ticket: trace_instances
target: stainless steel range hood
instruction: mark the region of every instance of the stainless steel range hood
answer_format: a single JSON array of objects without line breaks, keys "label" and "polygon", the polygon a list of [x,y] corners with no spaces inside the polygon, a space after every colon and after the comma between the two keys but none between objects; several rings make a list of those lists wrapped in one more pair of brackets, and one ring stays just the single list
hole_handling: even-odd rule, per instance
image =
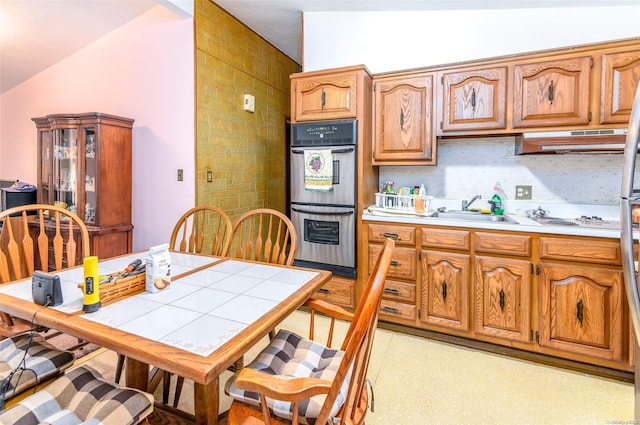
[{"label": "stainless steel range hood", "polygon": [[627,129],[623,128],[621,129],[583,130],[576,130],[545,132],[531,132],[516,136],[516,146],[515,153],[519,155],[524,154],[554,153],[577,152],[616,152],[623,153]]}]

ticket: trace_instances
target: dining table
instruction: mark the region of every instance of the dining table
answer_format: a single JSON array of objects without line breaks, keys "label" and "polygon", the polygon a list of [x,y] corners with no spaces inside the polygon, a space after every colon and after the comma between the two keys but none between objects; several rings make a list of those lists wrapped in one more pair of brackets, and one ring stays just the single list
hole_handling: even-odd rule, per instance
[{"label": "dining table", "polygon": [[[147,390],[150,365],[194,381],[194,418],[197,425],[210,425],[219,423],[219,376],[331,279],[332,272],[206,255],[171,251],[170,256],[171,283],[167,288],[157,292],[144,291],[115,300],[92,313],[82,312],[84,295],[78,284],[84,282],[84,271],[82,266],[56,272],[60,279],[64,303],[57,306],[44,307],[33,302],[31,278],[0,285],[0,311],[31,321],[36,325],[54,329],[125,355],[127,359],[125,370],[126,386]],[[103,260],[98,263],[98,275],[108,275],[123,270],[138,258],[145,263],[148,254],[144,251]]]}]

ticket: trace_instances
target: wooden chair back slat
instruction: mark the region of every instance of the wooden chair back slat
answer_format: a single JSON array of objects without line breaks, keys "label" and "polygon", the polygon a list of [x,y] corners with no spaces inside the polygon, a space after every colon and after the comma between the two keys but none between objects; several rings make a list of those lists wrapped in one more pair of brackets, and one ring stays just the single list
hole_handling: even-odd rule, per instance
[{"label": "wooden chair back slat", "polygon": [[48,253],[49,239],[46,233],[45,227],[44,214],[44,210],[39,210],[38,213],[39,226],[38,247],[38,251],[42,270],[49,270],[48,263],[49,258]]},{"label": "wooden chair back slat", "polygon": [[33,239],[29,234],[28,223],[26,215],[26,211],[23,211],[23,220],[21,220],[23,225],[23,232],[22,247],[25,254],[24,256],[27,269],[27,275],[32,275],[34,271],[35,267],[34,248]]},{"label": "wooden chair back slat", "polygon": [[294,226],[286,215],[276,210],[263,208],[249,211],[240,216],[233,226],[232,239],[233,254],[237,258],[275,264],[292,265],[297,251],[297,237]]},{"label": "wooden chair back slat", "polygon": [[221,209],[215,206],[204,205],[192,208],[183,214],[176,223],[172,232],[169,244],[171,249],[183,252],[203,253],[207,253],[218,256],[227,256],[229,251],[231,240],[232,224],[230,219],[226,213]]}]

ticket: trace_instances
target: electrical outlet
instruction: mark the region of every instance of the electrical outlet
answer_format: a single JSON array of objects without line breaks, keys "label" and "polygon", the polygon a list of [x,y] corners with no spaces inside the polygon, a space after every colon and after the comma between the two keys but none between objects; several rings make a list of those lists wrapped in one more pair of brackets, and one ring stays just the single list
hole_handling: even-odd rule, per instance
[{"label": "electrical outlet", "polygon": [[211,170],[207,170],[206,175],[207,182],[211,183],[213,179],[212,176],[212,172]]},{"label": "electrical outlet", "polygon": [[526,185],[516,185],[515,188],[515,199],[518,200],[531,200],[532,198],[532,186]]},{"label": "electrical outlet", "polygon": [[183,181],[183,169],[178,169],[177,172],[177,180],[179,181]]}]

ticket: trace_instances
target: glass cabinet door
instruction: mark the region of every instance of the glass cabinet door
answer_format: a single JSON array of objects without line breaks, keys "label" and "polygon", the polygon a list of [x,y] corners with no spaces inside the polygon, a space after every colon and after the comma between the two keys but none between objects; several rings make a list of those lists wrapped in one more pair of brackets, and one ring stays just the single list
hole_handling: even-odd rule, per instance
[{"label": "glass cabinet door", "polygon": [[96,135],[95,128],[84,128],[84,147],[85,165],[84,169],[85,175],[85,193],[84,216],[85,223],[96,223],[97,199],[97,193],[96,189],[97,179],[97,171],[96,148],[95,139]]},{"label": "glass cabinet door", "polygon": [[51,133],[49,130],[39,131],[40,147],[40,180],[39,184],[40,188],[39,202],[42,203],[48,204],[52,203],[50,186],[52,182],[52,150]]},{"label": "glass cabinet door", "polygon": [[77,187],[79,166],[78,159],[77,128],[66,128],[54,131],[54,159],[53,163],[54,195],[53,199],[54,204],[76,213],[78,212],[78,192]]}]

